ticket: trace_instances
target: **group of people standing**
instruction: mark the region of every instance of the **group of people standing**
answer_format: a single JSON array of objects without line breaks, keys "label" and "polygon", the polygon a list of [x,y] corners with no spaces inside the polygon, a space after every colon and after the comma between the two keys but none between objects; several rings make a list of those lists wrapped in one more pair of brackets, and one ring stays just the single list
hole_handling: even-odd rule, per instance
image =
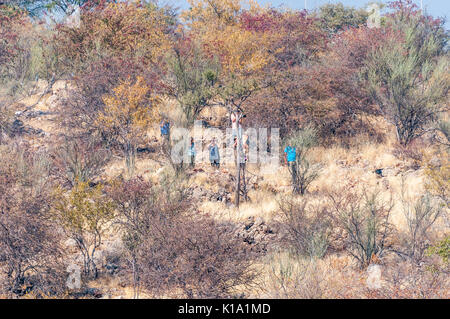
[{"label": "group of people standing", "polygon": [[[237,113],[231,113],[232,138],[234,142],[234,148],[235,152],[238,152],[240,148],[238,142],[239,137],[242,137],[242,149],[243,163],[247,162],[248,158],[249,142],[248,135],[242,135],[242,124],[245,114]],[[293,182],[296,178],[297,171],[296,166],[296,148],[289,145],[284,148],[284,161],[291,173]],[[210,144],[208,145],[209,159],[210,165],[216,168],[220,168],[220,150],[216,140],[216,138],[212,138]],[[167,143],[170,138],[170,123],[167,119],[163,119],[160,124],[161,135]],[[190,158],[190,167],[195,167],[196,147],[195,142],[193,137],[191,137],[189,150],[188,150]]]},{"label": "group of people standing", "polygon": [[[242,135],[242,126],[243,119],[247,116],[239,112],[230,114],[232,133],[232,139],[235,151],[236,151],[241,147],[238,147],[238,140],[241,136],[243,143],[243,152],[241,151],[243,160],[246,161],[248,156],[248,150],[249,140],[247,135]],[[216,139],[217,138],[212,138],[207,148],[208,149],[210,165],[216,168],[220,168],[221,157],[220,152],[220,147]],[[161,137],[164,139],[164,143],[167,144],[170,139],[170,122],[165,117],[160,124]],[[195,142],[193,137],[191,137],[188,152],[190,159],[190,167],[195,167],[195,159],[197,154]]]},{"label": "group of people standing", "polygon": [[[213,138],[208,146],[209,155],[209,159],[211,166],[218,168],[220,168],[220,153],[218,145],[215,138]],[[192,137],[191,137],[190,146],[188,152],[189,152],[190,160],[190,166],[192,169],[195,165],[195,161],[196,153],[194,138]]]}]

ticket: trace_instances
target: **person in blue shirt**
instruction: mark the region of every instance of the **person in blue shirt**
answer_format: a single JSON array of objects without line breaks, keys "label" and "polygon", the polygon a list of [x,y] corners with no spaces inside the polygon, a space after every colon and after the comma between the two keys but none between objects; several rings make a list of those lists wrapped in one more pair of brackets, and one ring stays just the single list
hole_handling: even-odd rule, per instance
[{"label": "person in blue shirt", "polygon": [[298,192],[297,171],[296,150],[296,148],[291,146],[292,145],[287,145],[284,150],[285,155],[284,157],[286,166],[287,165],[292,177],[292,184],[294,188],[294,192]]},{"label": "person in blue shirt", "polygon": [[161,121],[160,125],[161,137],[163,138],[162,142],[163,142],[162,146],[163,152],[168,153],[170,148],[170,122],[165,118],[164,117]]},{"label": "person in blue shirt", "polygon": [[218,145],[217,146],[215,138],[213,138],[209,146],[208,145],[210,164],[211,162],[211,166],[215,166],[217,168],[221,167],[220,166],[220,157]]},{"label": "person in blue shirt", "polygon": [[284,149],[285,157],[285,164],[288,165],[291,163],[296,162],[296,148],[289,145]]},{"label": "person in blue shirt", "polygon": [[165,119],[163,119],[160,124],[161,134],[162,137],[168,137],[170,133],[170,122]]}]

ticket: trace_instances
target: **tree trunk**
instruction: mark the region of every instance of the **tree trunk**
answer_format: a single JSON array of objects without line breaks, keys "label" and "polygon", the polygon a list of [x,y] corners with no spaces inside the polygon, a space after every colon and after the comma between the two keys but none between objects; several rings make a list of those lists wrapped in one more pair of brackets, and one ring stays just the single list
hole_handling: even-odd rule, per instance
[{"label": "tree trunk", "polygon": [[134,173],[135,163],[135,149],[134,145],[130,142],[127,142],[126,145],[126,151],[125,149],[126,155],[126,162],[127,172],[129,176],[127,177],[131,178]]},{"label": "tree trunk", "polygon": [[240,197],[240,159],[238,145],[235,147],[237,148],[236,155],[236,178],[235,197],[235,203],[236,207],[239,207]]},{"label": "tree trunk", "polygon": [[240,164],[240,149],[241,145],[240,126],[240,115],[237,114],[237,112],[235,113],[236,123],[236,129],[237,129],[236,133],[237,137],[236,150],[236,177],[235,198],[235,206],[239,208],[240,198],[240,169],[241,171]]}]

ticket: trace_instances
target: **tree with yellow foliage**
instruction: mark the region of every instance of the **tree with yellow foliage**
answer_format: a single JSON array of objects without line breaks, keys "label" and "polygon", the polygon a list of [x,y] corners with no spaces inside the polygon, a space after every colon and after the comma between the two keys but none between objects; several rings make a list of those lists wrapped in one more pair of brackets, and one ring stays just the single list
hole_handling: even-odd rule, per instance
[{"label": "tree with yellow foliage", "polygon": [[62,226],[68,236],[75,241],[76,245],[82,254],[84,262],[84,274],[96,277],[98,272],[94,258],[96,250],[101,244],[103,235],[109,224],[114,217],[114,205],[110,200],[106,200],[103,195],[103,188],[101,184],[91,188],[88,182],[78,182],[67,195],[62,188],[57,188],[55,192],[52,212],[54,217]]},{"label": "tree with yellow foliage", "polygon": [[134,84],[129,80],[123,82],[113,90],[113,94],[103,96],[103,101],[105,105],[104,109],[99,115],[97,119],[97,124],[102,125],[108,130],[113,138],[123,149],[126,160],[126,164],[130,177],[134,171],[136,146],[145,135],[147,126],[158,120],[157,107],[162,100],[157,96],[152,94],[150,88],[142,77],[138,77]]},{"label": "tree with yellow foliage", "polygon": [[[189,11],[183,13],[182,17],[189,26],[192,35],[196,37],[202,43],[207,54],[214,56],[219,57],[224,74],[242,75],[256,72],[264,67],[270,62],[269,45],[272,38],[272,34],[267,32],[259,32],[244,28],[241,22],[241,17],[244,11],[241,0],[190,0],[191,8]],[[254,2],[250,2],[248,11],[253,13],[265,11]]]}]

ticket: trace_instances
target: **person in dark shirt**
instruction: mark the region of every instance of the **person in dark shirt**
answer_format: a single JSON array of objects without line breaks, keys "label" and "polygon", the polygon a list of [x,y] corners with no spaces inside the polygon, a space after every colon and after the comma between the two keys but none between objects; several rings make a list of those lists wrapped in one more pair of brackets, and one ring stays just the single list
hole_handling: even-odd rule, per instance
[{"label": "person in dark shirt", "polygon": [[191,159],[190,163],[190,167],[193,168],[195,165],[195,160],[196,152],[195,147],[194,138],[191,137],[191,142],[189,150],[190,159]]}]

